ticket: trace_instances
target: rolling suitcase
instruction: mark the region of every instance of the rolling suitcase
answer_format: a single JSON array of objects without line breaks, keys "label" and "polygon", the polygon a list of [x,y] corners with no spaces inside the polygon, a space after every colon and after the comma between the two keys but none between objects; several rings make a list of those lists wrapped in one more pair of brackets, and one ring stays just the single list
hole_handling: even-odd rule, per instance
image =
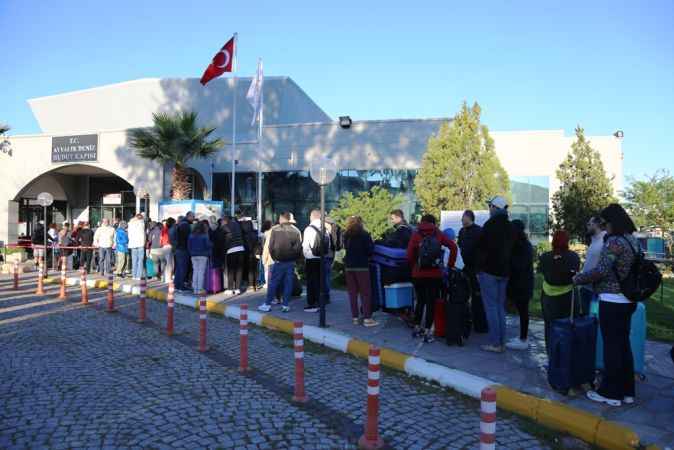
[{"label": "rolling suitcase", "polygon": [[575,294],[575,288],[572,293],[571,313],[569,318],[554,320],[551,325],[549,351],[548,382],[552,388],[566,395],[570,388],[593,383],[595,378],[595,353],[597,334],[597,323],[596,318],[591,316],[574,318]]},{"label": "rolling suitcase", "polygon": [[[646,329],[646,308],[644,302],[639,302],[636,309],[631,318],[630,331],[630,344],[633,356],[634,364],[634,371],[642,380],[645,379],[645,351]],[[603,350],[603,339],[599,328],[597,335],[596,348],[596,369],[600,371],[604,369]],[[590,315],[597,318],[599,322],[599,327],[601,327],[601,319],[599,316],[599,301],[595,299],[591,302]]]},{"label": "rolling suitcase", "polygon": [[470,297],[470,282],[466,275],[460,270],[453,269],[448,272],[447,279],[447,291],[445,309],[445,336],[447,345],[456,345],[463,346],[466,339],[470,336],[471,326],[470,310],[468,301]]},{"label": "rolling suitcase", "polygon": [[375,245],[372,253],[371,261],[379,266],[380,274],[380,278],[382,285],[387,285],[402,282],[407,282],[411,281],[411,273],[406,253],[406,249],[393,248],[380,245]]},{"label": "rolling suitcase", "polygon": [[222,285],[223,277],[222,273],[222,269],[218,267],[213,267],[209,261],[208,269],[206,273],[206,288],[207,292],[213,294],[221,292],[223,290]]}]

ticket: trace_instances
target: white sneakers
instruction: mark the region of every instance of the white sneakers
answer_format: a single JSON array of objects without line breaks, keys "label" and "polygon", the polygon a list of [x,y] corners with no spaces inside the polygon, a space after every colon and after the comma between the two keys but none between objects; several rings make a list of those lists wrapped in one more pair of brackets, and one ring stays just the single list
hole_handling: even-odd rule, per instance
[{"label": "white sneakers", "polygon": [[513,338],[513,339],[506,343],[506,348],[513,350],[527,350],[529,346],[528,340],[522,340],[518,338]]},{"label": "white sneakers", "polygon": [[[611,399],[604,397],[595,391],[588,391],[586,395],[588,399],[600,403],[604,403],[610,406],[616,407],[620,407],[623,403],[619,400]],[[632,403],[634,400],[632,397]]]},{"label": "white sneakers", "polygon": [[258,307],[258,310],[264,312],[268,312],[272,309],[270,305],[266,304],[263,304]]}]

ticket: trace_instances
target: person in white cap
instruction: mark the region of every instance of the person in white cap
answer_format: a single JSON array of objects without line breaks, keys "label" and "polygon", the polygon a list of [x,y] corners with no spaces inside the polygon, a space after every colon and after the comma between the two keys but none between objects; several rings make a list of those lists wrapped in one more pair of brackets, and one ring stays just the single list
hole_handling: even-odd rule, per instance
[{"label": "person in white cap", "polygon": [[482,350],[500,353],[505,352],[506,322],[505,310],[506,298],[506,290],[510,274],[511,258],[514,241],[514,232],[508,217],[508,204],[504,197],[495,196],[488,202],[490,218],[484,225],[477,247],[476,255],[479,285],[488,323],[488,344],[482,346]]}]

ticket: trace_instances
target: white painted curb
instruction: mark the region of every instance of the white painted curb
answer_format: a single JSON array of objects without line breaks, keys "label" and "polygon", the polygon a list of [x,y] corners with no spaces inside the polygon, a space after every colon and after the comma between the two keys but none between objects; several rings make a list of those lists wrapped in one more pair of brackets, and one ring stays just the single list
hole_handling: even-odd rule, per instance
[{"label": "white painted curb", "polygon": [[197,300],[195,296],[187,295],[179,293],[175,293],[175,303],[179,304],[193,308],[196,308],[196,300]]},{"label": "white painted curb", "polygon": [[309,340],[315,343],[326,346],[333,349],[344,352],[347,352],[348,343],[351,339],[350,336],[339,333],[314,326],[306,325],[304,327],[304,337]]},{"label": "white painted curb", "polygon": [[499,384],[493,381],[464,372],[429,362],[421,358],[411,357],[405,361],[405,372],[410,375],[415,376],[439,383],[440,385],[451,388],[461,393],[474,398],[480,398],[482,389],[486,387]]}]

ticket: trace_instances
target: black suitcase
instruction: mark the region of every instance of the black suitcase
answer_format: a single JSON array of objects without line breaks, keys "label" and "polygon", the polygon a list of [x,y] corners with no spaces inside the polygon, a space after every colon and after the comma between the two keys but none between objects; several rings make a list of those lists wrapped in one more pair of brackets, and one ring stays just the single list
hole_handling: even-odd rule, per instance
[{"label": "black suitcase", "polygon": [[446,318],[445,333],[446,343],[449,345],[456,345],[463,346],[465,341],[470,336],[471,328],[471,323],[469,303],[470,293],[470,282],[467,276],[459,270],[451,269],[447,275],[447,294],[445,298],[446,304],[445,310]]},{"label": "black suitcase", "polygon": [[574,318],[575,288],[572,292],[572,301],[570,318],[554,320],[550,331],[548,381],[552,388],[566,395],[570,388],[593,383],[595,376],[595,358],[597,334],[597,322],[595,317],[590,316]]},{"label": "black suitcase", "polygon": [[488,333],[488,323],[486,319],[486,315],[477,278],[475,274],[466,274],[469,279],[471,291],[470,294],[470,304],[472,327],[475,333]]}]

